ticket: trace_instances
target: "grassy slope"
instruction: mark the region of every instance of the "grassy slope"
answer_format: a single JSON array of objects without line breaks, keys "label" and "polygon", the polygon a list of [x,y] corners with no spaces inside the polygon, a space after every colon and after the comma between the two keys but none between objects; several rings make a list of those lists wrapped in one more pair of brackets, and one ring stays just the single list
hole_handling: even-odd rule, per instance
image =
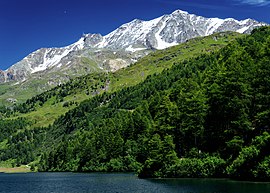
[{"label": "grassy slope", "polygon": [[155,73],[159,73],[166,68],[170,68],[174,63],[177,63],[190,58],[195,57],[203,53],[209,53],[213,51],[217,50],[223,47],[229,43],[232,40],[242,35],[232,32],[222,33],[212,35],[207,37],[201,37],[192,39],[182,44],[163,50],[159,50],[141,59],[135,64],[128,67],[120,70],[113,74],[114,79],[111,83],[110,87],[110,91],[114,91],[125,86],[130,86],[135,85],[144,80],[147,76]]},{"label": "grassy slope", "polygon": [[[130,61],[132,57],[134,59],[143,53],[129,53],[119,50],[117,51],[104,49],[100,51],[92,50],[85,50],[81,53],[79,53],[78,57],[72,58],[73,64],[71,65],[63,66],[60,68],[55,68],[49,69],[44,75],[44,72],[36,73],[32,74],[27,80],[19,84],[14,84],[14,82],[2,83],[0,85],[0,106],[4,105],[8,106],[13,105],[6,99],[17,99],[17,103],[21,103],[34,96],[52,88],[61,83],[62,84],[68,82],[68,80],[81,76],[93,73],[100,73],[105,72],[111,70],[109,64],[103,62],[106,60],[107,62],[113,60],[121,58],[126,61]],[[152,52],[148,50],[143,52],[144,55],[146,51],[147,52]]]},{"label": "grassy slope", "polygon": [[[159,73],[166,68],[170,68],[173,64],[199,55],[202,53],[209,53],[213,51],[217,50],[225,46],[232,40],[242,35],[234,33],[222,33],[216,34],[206,37],[192,39],[185,43],[167,49],[154,52],[145,57],[141,59],[136,63],[126,68],[118,70],[117,72],[107,74],[105,78],[110,80],[110,82],[108,90],[111,92],[130,86],[135,85],[139,83],[144,80],[147,76],[155,73]],[[92,96],[93,95],[86,95],[85,90],[77,89],[75,93],[65,97],[63,101],[55,104],[54,98],[49,99],[42,107],[37,107],[36,110],[26,114],[17,114],[16,117],[25,117],[34,122],[34,127],[47,126],[55,121],[55,119],[64,114],[71,109],[75,108],[77,106],[74,104],[68,107],[62,107],[65,102],[71,101],[79,103]],[[98,89],[99,94],[100,93],[104,92],[104,89]],[[90,85],[94,83],[88,82],[86,83]]]},{"label": "grassy slope", "polygon": [[[49,73],[45,76],[41,74],[37,73],[32,75],[28,80],[19,84],[15,84],[12,82],[4,83],[0,84],[0,106],[5,105],[9,106],[11,104],[7,102],[7,98],[16,98],[18,103],[24,102],[28,99],[49,89],[57,85],[56,81],[61,82],[67,82],[68,79],[77,77],[81,75],[86,75],[86,73],[98,72],[98,73],[103,71],[98,67],[98,64],[94,61],[84,57],[82,57],[80,61],[80,65],[75,68],[63,69],[65,71],[53,71]],[[47,83],[52,81],[54,78],[55,83],[51,85]],[[42,79],[40,78],[42,75]]]}]

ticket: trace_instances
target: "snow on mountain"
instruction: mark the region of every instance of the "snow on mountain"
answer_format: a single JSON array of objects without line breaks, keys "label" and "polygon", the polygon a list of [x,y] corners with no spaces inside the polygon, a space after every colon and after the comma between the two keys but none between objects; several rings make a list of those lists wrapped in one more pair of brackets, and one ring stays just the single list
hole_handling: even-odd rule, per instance
[{"label": "snow on mountain", "polygon": [[205,35],[210,35],[214,33],[224,22],[224,21],[223,19],[215,18],[210,18],[208,21],[207,29],[206,30]]},{"label": "snow on mountain", "polygon": [[[80,40],[69,46],[61,48],[51,48],[45,49],[45,54],[44,52],[42,63],[37,66],[31,67],[31,73],[40,72],[38,71],[43,71],[49,68],[57,65],[63,58],[67,56],[70,52],[80,50],[84,48],[84,39],[83,36]],[[30,59],[26,57],[26,60]],[[58,67],[61,67],[61,65],[58,65]]]},{"label": "snow on mountain", "polygon": [[[207,18],[199,16],[180,10],[177,10],[168,15],[164,15],[155,19],[148,21],[144,21],[137,19],[123,25],[105,36],[101,36],[100,34],[85,34],[75,43],[65,47],[59,48],[42,48],[30,54],[22,60],[5,71],[0,71],[0,82],[4,82],[14,80],[21,81],[27,79],[31,74],[45,72],[54,68],[67,68],[67,66],[78,65],[78,61],[77,58],[83,56],[88,57],[89,50],[97,50],[98,54],[106,50],[117,51],[121,50],[121,53],[126,53],[125,57],[129,53],[134,53],[141,52],[140,56],[147,54],[149,50],[160,49],[164,49],[168,47],[176,45],[194,37],[210,35],[217,32],[228,31],[235,31],[241,33],[250,33],[252,29],[267,24],[248,19],[240,21],[230,18],[226,19],[212,18]],[[107,60],[104,58],[100,63],[99,68],[103,68]],[[119,62],[123,57],[116,58]],[[137,59],[130,58],[131,62]],[[130,62],[125,60],[125,64]],[[96,57],[102,58],[100,55]]]},{"label": "snow on mountain", "polygon": [[229,31],[236,31],[240,33],[250,33],[252,29],[267,24],[250,19],[239,21],[232,18],[223,19],[217,18],[206,18],[201,16],[197,16],[181,10],[175,10],[172,14],[163,16],[149,21],[144,21],[136,19],[121,26],[112,32],[105,36],[100,38],[100,41],[96,44],[91,46],[98,48],[123,49],[127,51],[134,52],[145,49],[163,49],[178,44],[194,37],[211,35],[216,32]]},{"label": "snow on mountain", "polygon": [[155,47],[157,49],[163,49],[179,44],[175,41],[170,43],[165,41],[166,40],[161,39],[163,38],[161,34],[165,27],[166,27],[167,21],[162,21],[162,24],[160,28],[155,34],[155,36],[157,43]]}]

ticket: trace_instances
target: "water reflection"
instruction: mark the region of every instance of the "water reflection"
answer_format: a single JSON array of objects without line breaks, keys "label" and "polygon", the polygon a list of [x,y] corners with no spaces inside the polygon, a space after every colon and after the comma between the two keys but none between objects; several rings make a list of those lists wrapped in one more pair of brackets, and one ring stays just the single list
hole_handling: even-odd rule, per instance
[{"label": "water reflection", "polygon": [[234,181],[226,179],[150,179],[149,182],[160,185],[164,186],[170,191],[168,192],[187,193],[266,193],[270,192],[270,183],[262,183],[248,182]]},{"label": "water reflection", "polygon": [[28,174],[0,174],[0,193],[76,193],[168,193],[243,193],[270,193],[270,183],[255,183],[231,181],[223,179],[139,179],[133,174],[123,174],[119,173],[117,174],[95,173],[91,174],[69,173],[32,173]]}]

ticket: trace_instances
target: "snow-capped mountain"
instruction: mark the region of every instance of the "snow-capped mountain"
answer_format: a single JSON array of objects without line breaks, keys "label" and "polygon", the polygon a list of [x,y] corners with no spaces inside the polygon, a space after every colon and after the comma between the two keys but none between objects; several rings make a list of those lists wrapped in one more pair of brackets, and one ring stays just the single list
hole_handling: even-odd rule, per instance
[{"label": "snow-capped mountain", "polygon": [[23,80],[28,76],[33,73],[46,70],[52,67],[56,66],[60,67],[62,65],[61,62],[64,58],[72,52],[75,51],[81,50],[83,47],[83,41],[82,37],[79,41],[69,46],[61,48],[42,48],[30,54],[22,60],[9,68],[5,73],[1,73],[6,76],[2,76],[2,80],[4,79],[5,81],[12,80]]},{"label": "snow-capped mountain", "polygon": [[121,48],[130,51],[134,51],[151,48],[158,49],[162,49],[184,42],[189,39],[200,36],[206,36],[217,32],[228,31],[235,31],[241,33],[248,33],[256,27],[266,25],[251,19],[240,21],[230,18],[226,19],[212,18],[206,18],[185,12],[185,11],[178,10],[169,15],[165,15],[150,21],[144,21],[136,19],[129,23],[123,25],[114,31],[102,38],[99,38],[102,40],[94,47],[118,49]]},{"label": "snow-capped mountain", "polygon": [[[105,69],[111,71],[124,67],[137,60],[138,58],[147,54],[152,50],[157,49],[163,49],[186,41],[194,37],[210,35],[217,32],[228,31],[233,31],[241,33],[248,33],[255,28],[267,24],[248,19],[240,21],[230,18],[226,19],[212,18],[207,18],[188,13],[188,12],[177,10],[172,13],[149,21],[144,21],[136,19],[128,23],[124,24],[112,32],[105,36],[98,34],[84,34],[78,41],[71,45],[60,48],[42,48],[30,54],[22,60],[4,71],[0,71],[0,82],[5,82],[13,80],[18,81],[24,81],[30,76],[37,73],[42,74],[54,71],[66,71],[63,69],[76,68],[82,64],[82,58],[86,58],[96,63],[96,68],[103,70]],[[88,66],[83,64],[83,69],[87,70]]]}]

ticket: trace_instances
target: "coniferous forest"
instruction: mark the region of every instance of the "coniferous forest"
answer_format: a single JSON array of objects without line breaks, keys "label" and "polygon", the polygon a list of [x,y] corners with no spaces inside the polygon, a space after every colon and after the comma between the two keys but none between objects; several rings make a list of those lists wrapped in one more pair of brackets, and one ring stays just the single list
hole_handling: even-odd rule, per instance
[{"label": "coniferous forest", "polygon": [[[117,90],[113,92],[101,92],[78,104],[64,103],[75,107],[59,117],[54,123],[44,127],[31,127],[35,124],[24,117],[23,113],[35,110],[35,103],[40,104],[52,96],[59,101],[77,87],[74,82],[70,83],[39,95],[13,108],[0,108],[0,135],[0,161],[13,159],[15,165],[32,163],[39,171],[114,172],[135,172],[141,177],[227,177],[238,179],[260,181],[270,181],[270,45],[270,27],[262,27],[254,30],[251,34],[238,38],[219,50],[174,63],[171,68],[166,68],[160,73],[150,75],[142,82],[136,85]],[[101,74],[91,81],[101,80],[97,85],[103,88],[110,82],[108,74]]]}]

